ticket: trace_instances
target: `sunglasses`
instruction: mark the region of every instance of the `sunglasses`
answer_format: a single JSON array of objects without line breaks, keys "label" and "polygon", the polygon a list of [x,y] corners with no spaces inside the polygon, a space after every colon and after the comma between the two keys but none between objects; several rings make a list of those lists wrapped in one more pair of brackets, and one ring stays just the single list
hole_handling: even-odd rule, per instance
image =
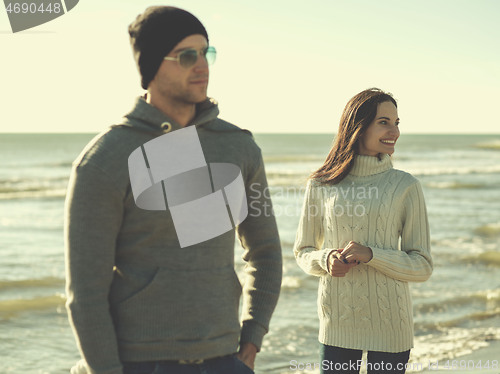
[{"label": "sunglasses", "polygon": [[177,57],[164,57],[164,60],[175,61],[179,62],[180,65],[185,68],[189,68],[195,65],[198,59],[198,56],[201,55],[205,58],[208,64],[209,65],[214,64],[216,57],[216,49],[211,46],[200,50],[192,49],[192,48],[184,50],[179,53]]}]

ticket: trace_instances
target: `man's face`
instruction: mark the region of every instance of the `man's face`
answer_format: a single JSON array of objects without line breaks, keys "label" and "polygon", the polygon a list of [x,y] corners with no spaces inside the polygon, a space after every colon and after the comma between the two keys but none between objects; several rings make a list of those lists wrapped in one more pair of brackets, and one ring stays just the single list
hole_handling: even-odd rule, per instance
[{"label": "man's face", "polygon": [[[171,105],[192,105],[204,101],[207,96],[207,90],[209,75],[208,63],[201,53],[199,54],[196,63],[192,66],[188,68],[182,67],[178,61],[167,60],[163,60],[154,79],[150,84],[148,88],[152,96],[163,101],[167,101]],[[199,34],[195,34],[187,37],[180,41],[166,57],[177,57],[179,53],[186,49],[194,49],[200,52],[207,47],[208,43],[205,37]]]}]

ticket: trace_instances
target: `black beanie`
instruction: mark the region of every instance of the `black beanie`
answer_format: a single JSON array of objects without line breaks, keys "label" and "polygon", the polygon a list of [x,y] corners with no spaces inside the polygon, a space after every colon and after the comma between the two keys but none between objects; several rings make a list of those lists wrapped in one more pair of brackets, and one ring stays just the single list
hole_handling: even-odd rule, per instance
[{"label": "black beanie", "polygon": [[136,20],[129,25],[129,34],[135,60],[137,64],[141,77],[141,85],[145,90],[154,78],[165,56],[169,54],[176,45],[182,40],[188,36],[195,34],[201,34],[208,40],[208,35],[204,27],[196,17],[187,11],[175,7],[165,6],[153,6],[147,8],[143,13],[137,16]]}]

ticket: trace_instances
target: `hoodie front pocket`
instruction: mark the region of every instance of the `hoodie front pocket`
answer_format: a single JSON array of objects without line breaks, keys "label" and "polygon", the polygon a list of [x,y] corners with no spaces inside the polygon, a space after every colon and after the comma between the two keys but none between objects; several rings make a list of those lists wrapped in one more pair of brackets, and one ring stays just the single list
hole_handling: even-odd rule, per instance
[{"label": "hoodie front pocket", "polygon": [[239,319],[239,301],[241,293],[241,286],[232,266],[227,268],[204,270],[176,270],[160,268],[151,282],[139,292],[112,307],[118,337],[123,340],[132,341],[138,341],[208,339],[227,334],[239,333],[240,328]]}]

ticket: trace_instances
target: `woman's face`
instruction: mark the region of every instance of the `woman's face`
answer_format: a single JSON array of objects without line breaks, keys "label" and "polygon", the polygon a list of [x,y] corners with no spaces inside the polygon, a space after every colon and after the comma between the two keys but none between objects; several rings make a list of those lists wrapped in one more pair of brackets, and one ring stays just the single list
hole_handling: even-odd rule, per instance
[{"label": "woman's face", "polygon": [[368,127],[360,139],[359,148],[359,155],[376,156],[379,154],[393,154],[395,150],[395,145],[400,133],[398,126],[399,122],[398,114],[396,106],[392,102],[389,101],[378,104],[377,113],[373,122]]}]

